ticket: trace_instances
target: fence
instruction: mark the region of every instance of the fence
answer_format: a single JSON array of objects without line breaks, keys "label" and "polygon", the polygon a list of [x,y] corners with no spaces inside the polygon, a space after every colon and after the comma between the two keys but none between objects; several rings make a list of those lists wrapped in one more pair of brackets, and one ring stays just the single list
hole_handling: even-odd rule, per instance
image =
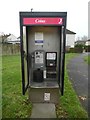
[{"label": "fence", "polygon": [[2,55],[9,55],[20,54],[20,44],[2,44]]}]

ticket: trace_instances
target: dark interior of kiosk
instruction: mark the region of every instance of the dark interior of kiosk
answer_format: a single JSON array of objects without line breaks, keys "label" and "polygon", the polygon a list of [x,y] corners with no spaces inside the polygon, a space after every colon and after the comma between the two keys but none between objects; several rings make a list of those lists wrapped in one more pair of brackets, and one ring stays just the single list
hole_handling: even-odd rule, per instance
[{"label": "dark interior of kiosk", "polygon": [[60,72],[59,74],[59,69],[60,49],[61,44],[60,40],[61,36],[60,31],[61,27],[55,26],[27,26],[27,32],[26,36],[27,40],[26,39],[27,43],[28,59],[29,60],[28,64],[29,68],[29,74],[30,86],[33,87],[51,87],[58,87],[58,79]]}]

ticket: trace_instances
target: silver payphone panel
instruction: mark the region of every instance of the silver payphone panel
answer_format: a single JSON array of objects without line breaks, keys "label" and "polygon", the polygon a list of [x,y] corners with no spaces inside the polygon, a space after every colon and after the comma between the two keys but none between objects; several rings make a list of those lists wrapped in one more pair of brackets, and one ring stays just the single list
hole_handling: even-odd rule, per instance
[{"label": "silver payphone panel", "polygon": [[36,68],[43,69],[44,69],[45,63],[45,52],[42,50],[36,50],[31,54],[32,58],[32,64],[31,62],[32,66],[32,69],[38,69]]},{"label": "silver payphone panel", "polygon": [[43,64],[44,62],[43,58],[44,60],[43,56],[44,58],[44,56],[42,51],[36,51],[35,54],[35,64]]}]

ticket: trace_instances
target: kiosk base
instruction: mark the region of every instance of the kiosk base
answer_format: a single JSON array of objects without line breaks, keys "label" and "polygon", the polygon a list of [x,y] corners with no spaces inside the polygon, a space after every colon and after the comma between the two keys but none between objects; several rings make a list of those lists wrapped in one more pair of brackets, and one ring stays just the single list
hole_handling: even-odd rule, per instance
[{"label": "kiosk base", "polygon": [[33,103],[51,103],[58,104],[59,102],[60,93],[59,92],[59,88],[31,88],[30,86],[28,90],[29,94],[29,100]]}]

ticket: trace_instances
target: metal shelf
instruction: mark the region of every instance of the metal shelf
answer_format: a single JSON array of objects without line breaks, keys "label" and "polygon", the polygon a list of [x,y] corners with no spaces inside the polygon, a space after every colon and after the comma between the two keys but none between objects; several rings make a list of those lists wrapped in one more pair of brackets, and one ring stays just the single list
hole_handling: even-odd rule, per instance
[{"label": "metal shelf", "polygon": [[57,82],[57,81],[52,80],[46,81],[45,79],[45,81],[40,83],[31,81],[30,83],[30,87],[33,88],[59,88],[59,86]]}]

